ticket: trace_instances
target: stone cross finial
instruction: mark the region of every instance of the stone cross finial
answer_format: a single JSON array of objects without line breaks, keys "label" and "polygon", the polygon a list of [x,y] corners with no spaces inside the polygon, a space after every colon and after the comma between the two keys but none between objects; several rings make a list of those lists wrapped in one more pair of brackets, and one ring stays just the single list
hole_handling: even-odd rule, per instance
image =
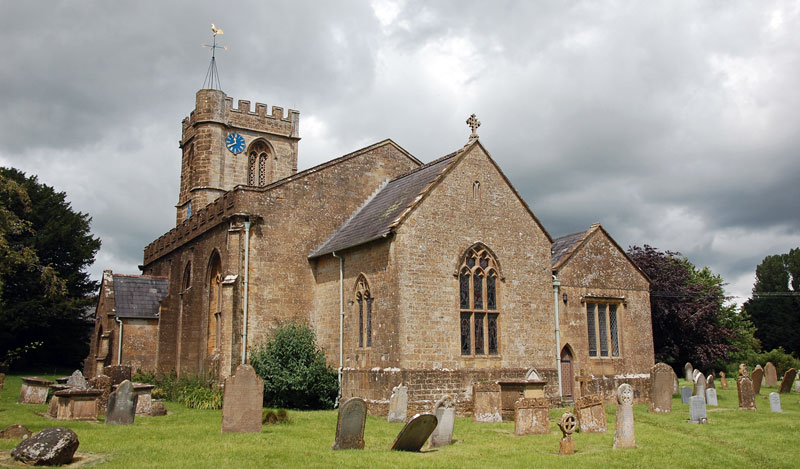
[{"label": "stone cross finial", "polygon": [[477,139],[479,138],[476,132],[477,128],[482,124],[477,119],[474,113],[466,120],[467,125],[471,128],[471,132],[470,139]]}]

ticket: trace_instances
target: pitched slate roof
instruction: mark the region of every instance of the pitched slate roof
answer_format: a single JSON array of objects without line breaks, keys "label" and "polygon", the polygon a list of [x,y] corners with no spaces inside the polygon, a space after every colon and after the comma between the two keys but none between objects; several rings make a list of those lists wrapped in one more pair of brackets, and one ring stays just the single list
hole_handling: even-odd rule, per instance
[{"label": "pitched slate roof", "polygon": [[309,258],[316,258],[333,252],[369,242],[388,235],[425,194],[444,173],[462,149],[401,175],[390,181],[373,196],[321,245],[309,254]]},{"label": "pitched slate roof", "polygon": [[168,287],[168,279],[163,277],[137,276],[115,275],[113,281],[114,289],[115,313],[118,318],[158,318],[159,301],[167,295]]},{"label": "pitched slate roof", "polygon": [[552,265],[554,267],[558,264],[560,260],[572,252],[573,250],[587,234],[587,231],[580,232],[569,234],[555,239],[551,247]]}]

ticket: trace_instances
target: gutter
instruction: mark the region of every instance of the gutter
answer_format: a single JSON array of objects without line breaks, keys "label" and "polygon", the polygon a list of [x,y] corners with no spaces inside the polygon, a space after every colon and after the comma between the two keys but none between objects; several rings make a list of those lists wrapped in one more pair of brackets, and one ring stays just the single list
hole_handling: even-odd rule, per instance
[{"label": "gutter", "polygon": [[344,317],[343,306],[343,257],[336,255],[335,251],[332,252],[333,257],[339,259],[339,359],[338,376],[339,390],[335,407],[338,407],[338,405],[342,396],[342,386],[343,364],[343,321]]},{"label": "gutter", "polygon": [[246,365],[247,359],[247,337],[248,315],[248,304],[249,282],[249,240],[251,223],[249,217],[244,219],[245,239],[245,252],[244,269],[243,284],[244,288],[243,309],[242,349],[241,354],[241,363]]},{"label": "gutter", "polygon": [[562,393],[562,377],[560,353],[560,329],[559,306],[559,288],[561,284],[556,275],[553,275],[554,312],[555,312],[555,331],[556,353],[556,366],[558,377],[558,394],[560,398],[563,398]]},{"label": "gutter", "polygon": [[123,343],[123,324],[120,318],[115,315],[115,320],[119,325],[119,331],[118,350],[118,354],[117,365],[121,365],[122,341]]}]

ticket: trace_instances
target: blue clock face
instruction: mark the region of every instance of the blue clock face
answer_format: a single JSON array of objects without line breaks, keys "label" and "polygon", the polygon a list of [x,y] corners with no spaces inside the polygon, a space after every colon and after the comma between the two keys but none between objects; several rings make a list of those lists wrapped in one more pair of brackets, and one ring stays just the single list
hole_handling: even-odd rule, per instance
[{"label": "blue clock face", "polygon": [[235,154],[239,154],[244,150],[245,144],[244,138],[240,134],[236,133],[232,133],[227,136],[225,143],[228,150]]}]

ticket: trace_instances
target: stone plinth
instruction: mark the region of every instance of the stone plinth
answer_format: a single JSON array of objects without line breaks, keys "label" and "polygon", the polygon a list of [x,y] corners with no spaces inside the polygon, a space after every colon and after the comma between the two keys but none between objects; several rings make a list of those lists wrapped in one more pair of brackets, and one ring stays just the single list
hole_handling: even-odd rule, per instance
[{"label": "stone plinth", "polygon": [[55,384],[51,381],[37,377],[24,377],[19,396],[18,403],[23,404],[44,404],[46,401],[50,385]]},{"label": "stone plinth", "polygon": [[473,385],[473,418],[475,422],[502,422],[502,410],[501,389],[500,385],[495,382],[480,382]]},{"label": "stone plinth", "polygon": [[58,405],[56,419],[61,420],[96,420],[98,412],[98,400],[102,393],[100,390],[92,389],[70,388],[56,392],[54,396],[58,398]]},{"label": "stone plinth", "polygon": [[537,379],[520,379],[518,380],[502,380],[496,382],[500,386],[502,411],[502,419],[505,421],[513,421],[515,417],[515,404],[519,399],[524,398],[532,399],[545,397],[544,390],[547,380]]}]

